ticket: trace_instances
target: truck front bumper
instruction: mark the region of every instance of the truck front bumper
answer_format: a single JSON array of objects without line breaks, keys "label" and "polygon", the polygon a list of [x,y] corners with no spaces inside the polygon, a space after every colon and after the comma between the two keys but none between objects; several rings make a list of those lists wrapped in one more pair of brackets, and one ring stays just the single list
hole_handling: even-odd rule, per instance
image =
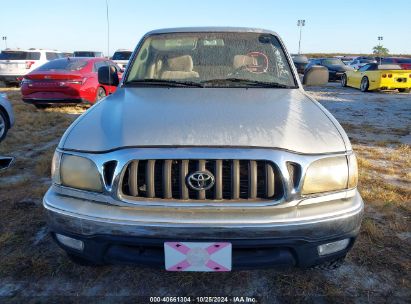
[{"label": "truck front bumper", "polygon": [[[44,206],[47,211],[49,226],[54,237],[58,234],[70,237],[83,242],[84,246],[81,251],[68,247],[57,241],[60,246],[70,253],[99,264],[140,264],[164,267],[164,252],[163,245],[165,241],[190,241],[195,242],[208,241],[218,241],[231,242],[233,250],[233,269],[282,266],[308,267],[345,256],[353,244],[359,232],[364,205],[358,191],[353,197],[298,207],[294,206],[260,218],[254,211],[242,210],[244,216],[242,222],[231,220],[230,212],[223,208],[216,210],[221,216],[210,217],[208,222],[197,220],[196,216],[201,216],[202,210],[197,213],[188,212],[172,221],[169,217],[179,211],[172,207],[165,215],[157,210],[143,211],[139,208],[107,205],[61,195],[50,189],[44,199]],[[322,256],[318,255],[318,246],[343,239],[349,239],[348,246],[340,251]],[[262,214],[268,214],[270,209],[262,208]],[[257,216],[253,220],[248,216]]]}]

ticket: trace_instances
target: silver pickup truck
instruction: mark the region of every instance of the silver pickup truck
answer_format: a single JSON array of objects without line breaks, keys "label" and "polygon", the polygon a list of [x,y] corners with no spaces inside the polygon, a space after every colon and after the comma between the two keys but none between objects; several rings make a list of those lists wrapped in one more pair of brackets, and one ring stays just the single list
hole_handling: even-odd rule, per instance
[{"label": "silver pickup truck", "polygon": [[163,267],[171,271],[228,271],[233,269],[282,266],[334,268],[340,265],[359,233],[363,210],[363,202],[357,190],[357,162],[348,138],[340,125],[327,110],[305,93],[289,55],[278,35],[272,31],[246,28],[179,28],[152,31],[146,34],[133,52],[127,69],[120,83],[116,73],[105,67],[99,69],[99,83],[119,86],[116,92],[98,103],[77,119],[65,133],[55,153],[52,166],[53,184],[44,198],[51,232],[54,238],[73,260],[82,264],[140,264]]}]

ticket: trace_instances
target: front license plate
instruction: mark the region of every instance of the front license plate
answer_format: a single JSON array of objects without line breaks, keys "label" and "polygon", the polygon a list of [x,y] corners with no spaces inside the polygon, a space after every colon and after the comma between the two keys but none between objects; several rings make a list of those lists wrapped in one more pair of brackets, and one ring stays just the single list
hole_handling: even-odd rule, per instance
[{"label": "front license plate", "polygon": [[165,264],[166,271],[187,271],[210,272],[222,272],[231,271],[232,263],[232,247],[231,243],[223,242],[164,242]]}]

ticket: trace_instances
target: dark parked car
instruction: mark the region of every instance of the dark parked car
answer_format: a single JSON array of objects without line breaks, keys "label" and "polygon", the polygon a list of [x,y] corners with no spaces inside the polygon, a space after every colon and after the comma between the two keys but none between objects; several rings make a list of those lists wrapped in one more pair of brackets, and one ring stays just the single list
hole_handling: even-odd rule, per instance
[{"label": "dark parked car", "polygon": [[303,55],[292,55],[292,59],[294,64],[296,68],[298,73],[300,74],[304,74],[305,69],[309,61],[307,57]]},{"label": "dark parked car", "polygon": [[73,56],[76,57],[104,57],[102,52],[90,51],[74,51]]},{"label": "dark parked car", "polygon": [[353,70],[353,68],[348,66],[343,63],[341,59],[337,58],[317,58],[315,59],[311,59],[307,65],[305,70],[308,70],[311,66],[316,65],[318,65],[323,66],[327,68],[329,72],[329,81],[339,81],[346,70],[347,71]]},{"label": "dark parked car", "polygon": [[8,131],[14,124],[14,114],[12,106],[10,102],[6,99],[6,95],[0,94],[0,143],[6,136]]},{"label": "dark parked car", "polygon": [[383,58],[381,63],[384,64],[396,64],[400,66],[401,66],[402,69],[407,70],[411,70],[411,58],[397,57],[385,57],[387,58]]}]

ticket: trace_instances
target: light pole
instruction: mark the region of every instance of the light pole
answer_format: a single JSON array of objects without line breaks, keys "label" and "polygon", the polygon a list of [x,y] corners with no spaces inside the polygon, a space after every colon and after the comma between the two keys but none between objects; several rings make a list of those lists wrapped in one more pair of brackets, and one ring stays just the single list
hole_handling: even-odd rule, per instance
[{"label": "light pole", "polygon": [[2,36],[2,40],[6,43],[5,44],[7,50],[7,36]]},{"label": "light pole", "polygon": [[[379,40],[378,44],[380,48],[381,46],[381,41],[383,41],[383,36],[378,36],[378,42]],[[379,50],[379,55],[378,53],[379,57],[380,64],[381,66],[381,47]]]},{"label": "light pole", "polygon": [[300,28],[299,41],[298,54],[300,54],[301,50],[301,41],[302,27],[305,26],[305,20],[301,19],[297,21],[297,26]]}]

